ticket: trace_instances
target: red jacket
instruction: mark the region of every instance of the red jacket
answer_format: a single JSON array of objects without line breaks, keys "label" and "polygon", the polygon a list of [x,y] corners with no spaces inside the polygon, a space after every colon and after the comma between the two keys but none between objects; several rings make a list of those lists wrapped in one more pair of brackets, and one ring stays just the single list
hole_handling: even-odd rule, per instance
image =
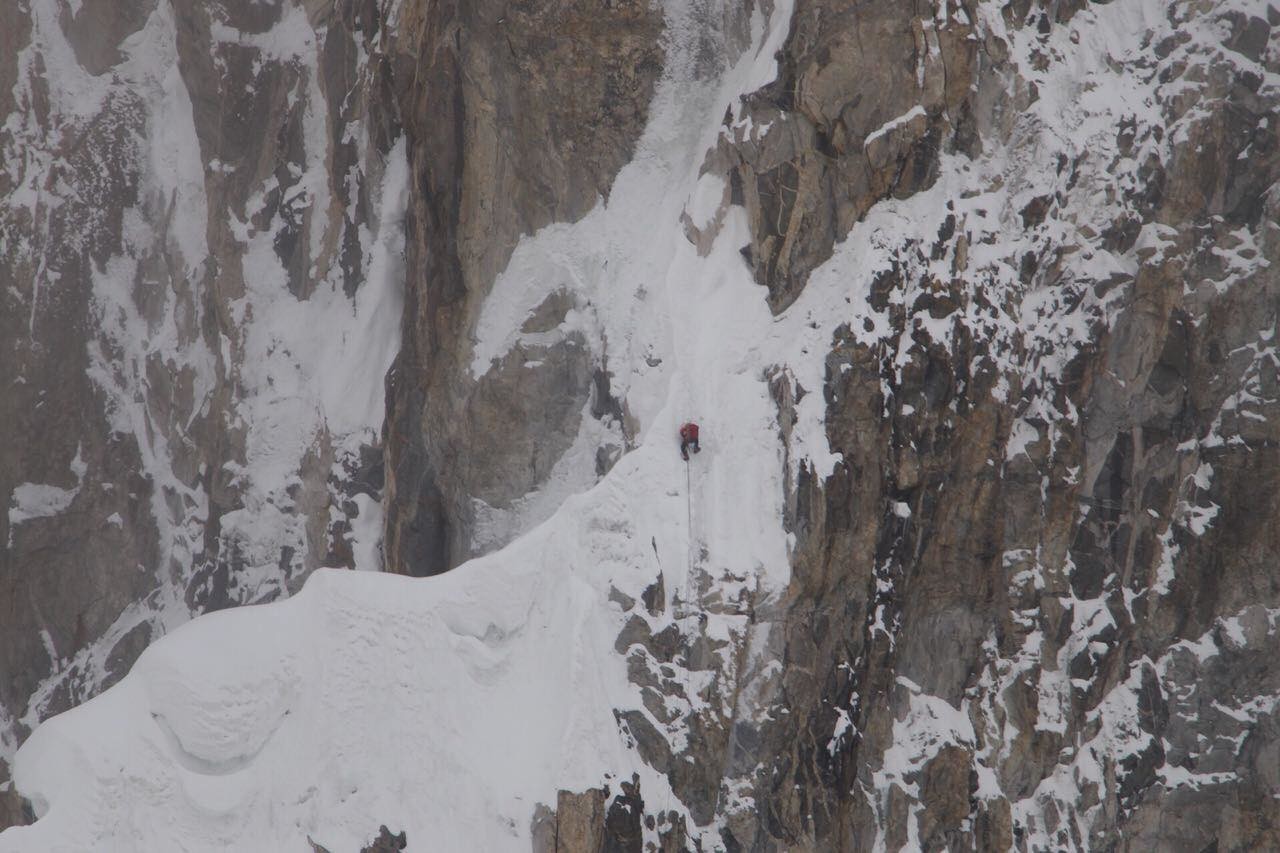
[{"label": "red jacket", "polygon": [[697,442],[699,434],[699,426],[695,423],[690,422],[682,425],[679,431],[680,438],[685,442]]}]

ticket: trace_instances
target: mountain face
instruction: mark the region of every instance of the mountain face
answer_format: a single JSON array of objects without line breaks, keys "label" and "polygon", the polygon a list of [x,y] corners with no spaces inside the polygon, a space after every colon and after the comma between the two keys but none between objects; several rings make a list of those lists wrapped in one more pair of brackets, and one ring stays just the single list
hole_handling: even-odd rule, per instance
[{"label": "mountain face", "polygon": [[[0,801],[1,851],[76,850],[1259,850],[1280,848],[1280,354],[1275,350],[1280,287],[1280,11],[1255,0],[917,3],[810,0],[235,2],[21,0],[0,8],[0,334],[0,490],[8,496],[0,593],[0,743],[15,780]],[[703,451],[682,463],[675,430],[689,418],[702,424]]]}]

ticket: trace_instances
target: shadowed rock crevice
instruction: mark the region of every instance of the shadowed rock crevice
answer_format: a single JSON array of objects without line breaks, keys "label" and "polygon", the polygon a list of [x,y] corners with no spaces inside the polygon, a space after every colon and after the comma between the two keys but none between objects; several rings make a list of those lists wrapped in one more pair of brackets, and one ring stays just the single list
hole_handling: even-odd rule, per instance
[{"label": "shadowed rock crevice", "polygon": [[641,0],[600,5],[569,0],[549,0],[532,4],[406,2],[389,53],[395,73],[398,107],[411,143],[414,193],[408,220],[408,287],[402,348],[389,387],[386,439],[388,450],[387,568],[415,575],[438,573],[479,552],[501,545],[515,530],[486,534],[476,507],[500,514],[545,482],[552,467],[576,437],[601,366],[572,334],[546,347],[516,348],[477,379],[470,376],[470,338],[480,306],[520,238],[550,223],[578,220],[608,195],[616,173],[630,158],[645,122],[662,61],[663,11]]}]

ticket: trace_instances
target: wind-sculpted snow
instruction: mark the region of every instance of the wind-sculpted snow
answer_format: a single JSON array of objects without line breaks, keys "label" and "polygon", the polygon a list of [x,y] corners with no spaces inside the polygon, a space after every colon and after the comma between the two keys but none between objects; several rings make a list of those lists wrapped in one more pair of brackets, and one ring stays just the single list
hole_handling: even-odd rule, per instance
[{"label": "wind-sculpted snow", "polygon": [[[623,658],[612,650],[624,623],[617,597],[639,598],[661,570],[676,590],[686,588],[688,530],[683,465],[665,439],[627,455],[600,486],[568,499],[551,519],[504,550],[430,581],[323,569],[313,575],[299,594],[281,603],[226,611],[193,621],[149,648],[120,686],[42,726],[21,751],[15,769],[21,788],[34,802],[41,821],[0,836],[0,850],[309,850],[308,838],[330,850],[356,850],[372,836],[371,816],[441,850],[527,850],[533,805],[554,802],[558,788],[578,790],[637,774],[650,801],[679,807],[663,777],[638,758],[615,712],[638,704]],[[700,456],[699,492],[713,511],[698,523],[712,541],[737,542],[741,559],[775,552],[775,566],[783,563],[777,525],[757,526],[778,513],[768,502],[781,494],[780,469],[728,433]],[[748,478],[766,501],[718,508],[710,496]]]},{"label": "wind-sculpted snow", "polygon": [[227,611],[196,620],[149,648],[120,686],[40,728],[15,765],[21,785],[43,816],[37,824],[5,833],[0,850],[309,850],[308,837],[330,850],[358,850],[384,822],[438,850],[526,850],[533,805],[554,801],[558,786],[577,790],[599,784],[606,770],[627,779],[637,771],[647,791],[662,791],[662,779],[625,747],[613,711],[632,702],[624,661],[612,651],[622,616],[608,596],[615,587],[637,596],[659,561],[678,568],[683,560],[684,500],[667,482],[681,475],[667,447],[639,450],[620,464],[619,476],[567,502],[552,520],[508,549],[429,582],[330,570],[316,572],[299,594],[282,603]]}]

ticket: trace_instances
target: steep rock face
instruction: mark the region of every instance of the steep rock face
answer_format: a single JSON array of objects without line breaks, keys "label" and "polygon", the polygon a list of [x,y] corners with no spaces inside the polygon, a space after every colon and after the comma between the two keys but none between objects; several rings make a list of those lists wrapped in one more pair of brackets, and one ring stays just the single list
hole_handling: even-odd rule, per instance
[{"label": "steep rock face", "polygon": [[[1131,4],[1112,9],[947,3],[922,15],[898,4],[797,4],[777,80],[729,111],[720,143],[703,168],[725,177],[720,211],[703,226],[685,218],[688,240],[708,252],[733,204],[746,206],[753,238],[743,252],[776,312],[803,312],[833,332],[822,385],[809,388],[782,369],[771,380],[793,480],[786,517],[796,540],[787,595],[761,601],[745,577],[706,578],[692,592],[700,627],[677,614],[634,616],[618,642],[649,709],[623,715],[642,757],[665,773],[697,826],[712,826],[728,849],[1205,849],[1260,849],[1278,844],[1280,811],[1274,806],[1276,667],[1259,656],[1277,637],[1273,479],[1276,283],[1276,49],[1265,10],[1242,4]],[[826,473],[792,430],[814,395],[821,396],[828,441],[840,460]],[[849,277],[852,317],[833,323],[830,305],[803,300],[810,275]],[[727,642],[710,638],[707,617],[740,617]],[[709,678],[699,703],[687,686]]]},{"label": "steep rock face", "polygon": [[[747,849],[910,849],[1260,849],[1280,844],[1280,814],[1274,805],[1276,666],[1257,657],[1277,634],[1274,516],[1276,257],[1276,46],[1266,19],[1232,3],[1094,10],[948,3],[926,18],[861,6],[858,13],[798,6],[779,82],[748,102],[750,125],[772,122],[762,141],[735,136],[738,183],[753,220],[752,262],[778,308],[792,304],[808,276],[875,200],[951,185],[908,209],[915,223],[864,237],[883,245],[866,315],[836,329],[823,388],[776,383],[783,433],[804,394],[824,395],[830,446],[844,457],[827,478],[800,464],[789,519],[799,541],[776,653],[785,662],[771,723],[744,732],[764,763],[752,773],[757,819],[731,819],[726,837]],[[874,86],[876,113],[863,106],[864,80]],[[1060,109],[1069,123],[1050,131]]]},{"label": "steep rock face", "polygon": [[878,200],[888,197],[908,197],[935,179],[941,149],[973,155],[980,144],[974,124],[978,98],[992,98],[993,80],[983,92],[973,83],[990,79],[992,61],[961,6],[960,16],[937,21],[898,3],[843,4],[799,2],[795,7],[777,81],[744,99],[741,115],[732,117],[719,154],[729,169],[734,191],[750,214],[753,236],[749,260],[759,282],[769,287],[773,310],[786,309],[804,287],[808,273],[828,259],[834,247]]},{"label": "steep rock face", "polygon": [[533,853],[572,853],[576,851],[592,851],[596,853],[618,853],[642,849],[644,841],[641,823],[645,805],[638,795],[638,784],[623,782],[620,794],[611,798],[608,787],[577,793],[562,790],[557,798],[555,811],[540,806],[535,812],[531,834]]},{"label": "steep rock face", "polygon": [[[383,204],[384,173],[398,132],[373,68],[360,59],[381,24],[373,6],[303,8],[299,5],[34,0],[0,10],[0,283],[0,335],[7,349],[0,361],[0,491],[7,512],[0,514],[0,672],[0,776],[17,741],[43,717],[83,701],[123,674],[150,639],[201,611],[276,597],[320,564],[352,565],[352,523],[371,529],[362,546],[377,544],[382,374],[394,349],[399,287],[399,209]],[[344,387],[340,400],[317,389],[318,374]]]},{"label": "steep rock face", "polygon": [[[550,0],[532,4],[407,2],[401,5],[391,49],[400,110],[411,142],[414,194],[409,217],[404,342],[390,379],[387,424],[388,569],[414,575],[434,574],[500,544],[547,515],[567,490],[593,481],[626,442],[622,414],[609,394],[607,366],[591,355],[580,332],[556,332],[569,311],[590,313],[590,306],[553,296],[525,329],[542,337],[473,372],[471,342],[479,308],[521,237],[552,223],[578,219],[608,194],[616,171],[631,158],[661,67],[662,9],[643,0],[604,4]],[[541,502],[529,495],[543,486],[553,493]]]}]

